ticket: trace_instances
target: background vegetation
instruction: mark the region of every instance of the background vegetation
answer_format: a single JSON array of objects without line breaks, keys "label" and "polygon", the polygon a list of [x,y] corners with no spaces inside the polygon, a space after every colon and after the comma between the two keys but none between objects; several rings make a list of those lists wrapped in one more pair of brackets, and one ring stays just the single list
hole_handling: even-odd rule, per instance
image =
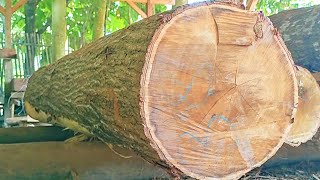
[{"label": "background vegetation", "polygon": [[[19,70],[15,70],[14,74],[22,76],[31,75],[33,71],[44,65],[51,63],[53,35],[52,34],[52,6],[53,0],[28,0],[27,4],[20,9],[13,15],[12,22],[12,32],[14,48],[21,52],[15,66],[20,68],[24,63],[24,68]],[[93,37],[94,19],[97,15],[97,3],[101,0],[66,0],[67,11],[66,16],[67,32],[67,39],[65,48],[66,54],[78,49],[87,44],[93,41]],[[105,6],[106,8],[104,27],[104,34],[106,35],[118,30],[126,27],[133,23],[142,19],[142,17],[125,2],[106,0]],[[284,10],[315,5],[320,4],[320,0],[259,0],[257,7],[258,10],[262,10],[267,16]],[[4,17],[0,13],[0,48],[4,48]],[[171,9],[172,5],[155,5],[155,12],[158,13]],[[145,4],[140,3],[136,3],[138,7],[145,11]],[[176,4],[184,4],[187,0],[176,0]],[[0,0],[0,5],[5,6],[5,0]],[[197,2],[202,0],[188,0],[189,3]],[[14,4],[19,0],[13,0]],[[0,67],[0,74],[2,73]]]}]

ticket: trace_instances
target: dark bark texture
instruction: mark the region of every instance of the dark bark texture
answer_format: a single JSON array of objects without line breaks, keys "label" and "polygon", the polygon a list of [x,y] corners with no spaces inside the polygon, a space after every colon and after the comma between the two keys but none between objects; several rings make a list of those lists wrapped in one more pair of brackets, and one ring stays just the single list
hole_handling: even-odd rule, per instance
[{"label": "dark bark texture", "polygon": [[99,137],[102,141],[125,147],[133,150],[149,161],[162,164],[156,152],[151,146],[144,133],[144,129],[140,114],[139,98],[140,88],[140,79],[148,46],[156,29],[162,24],[163,16],[155,16],[145,20],[141,21],[123,30],[116,32],[109,36],[103,37],[81,49],[71,54],[64,57],[55,63],[39,70],[30,78],[25,96],[25,100],[31,104],[37,109],[51,115],[48,120],[61,117],[77,121],[91,133]]},{"label": "dark bark texture", "polygon": [[320,12],[320,5],[292,10],[284,11],[277,14],[269,17],[273,23],[278,29],[281,33],[286,45],[290,51],[294,60],[296,64],[306,68],[312,72],[320,72]]}]

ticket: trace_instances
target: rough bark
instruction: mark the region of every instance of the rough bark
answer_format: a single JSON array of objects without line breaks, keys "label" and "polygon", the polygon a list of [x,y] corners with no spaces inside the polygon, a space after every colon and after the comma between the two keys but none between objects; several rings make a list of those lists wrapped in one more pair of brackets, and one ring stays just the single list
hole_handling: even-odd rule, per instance
[{"label": "rough bark", "polygon": [[52,7],[52,15],[53,13],[52,20],[53,42],[53,61],[55,61],[59,59],[65,55],[66,32],[66,0],[53,0]]},{"label": "rough bark", "polygon": [[[62,117],[70,119],[78,119],[82,121],[85,128],[90,130],[91,134],[97,134],[104,141],[114,144],[118,144],[134,150],[150,161],[161,162],[155,150],[153,150],[144,134],[144,128],[140,119],[139,104],[140,78],[146,52],[149,44],[156,29],[161,25],[163,18],[159,16],[155,16],[146,21],[141,21],[121,31],[116,31],[113,35],[102,38],[75,52],[66,56],[57,62],[58,67],[52,64],[44,68],[39,69],[29,81],[28,87],[31,91],[27,90],[25,97],[30,104],[36,104],[40,102],[35,108],[52,115],[49,120],[54,119],[54,117]],[[36,74],[42,74],[40,76],[46,78],[44,86],[36,87],[40,79],[36,78]],[[50,95],[45,97],[31,90],[35,88]],[[85,79],[96,79],[93,81],[85,81]],[[65,96],[69,96],[70,100],[67,100]],[[63,73],[68,72],[68,75],[63,75]],[[127,122],[123,127],[122,122]],[[78,82],[74,83],[74,77]],[[62,87],[66,85],[71,87]],[[96,105],[102,105],[98,108]],[[114,130],[119,133],[113,133]],[[74,111],[74,107],[78,108]],[[92,88],[96,90],[89,90]]]},{"label": "rough bark", "polygon": [[298,9],[285,11],[279,13],[275,15],[269,16],[274,25],[279,29],[286,44],[291,53],[294,60],[296,64],[306,68],[312,72],[320,72],[320,37],[320,12],[320,5],[311,7]]},{"label": "rough bark", "polygon": [[[185,6],[169,12],[151,17],[106,37],[101,38],[85,47],[36,72],[29,81],[25,96],[27,112],[34,118],[41,117],[44,121],[65,123],[80,131],[97,137],[104,142],[118,145],[133,150],[148,161],[161,165],[180,177],[185,175],[202,179],[206,177],[233,179],[241,176],[253,168],[261,165],[280,148],[291,125],[295,113],[298,91],[292,61],[282,41],[267,19],[260,14],[253,12],[246,12],[234,6],[218,3],[200,3],[192,6]],[[271,85],[276,79],[284,83]],[[187,86],[191,81],[191,87]]]},{"label": "rough bark", "polygon": [[104,36],[104,29],[106,13],[107,5],[107,0],[101,0],[99,1],[95,1],[95,7],[96,7],[94,20],[93,27],[93,40],[95,40],[99,38]]}]

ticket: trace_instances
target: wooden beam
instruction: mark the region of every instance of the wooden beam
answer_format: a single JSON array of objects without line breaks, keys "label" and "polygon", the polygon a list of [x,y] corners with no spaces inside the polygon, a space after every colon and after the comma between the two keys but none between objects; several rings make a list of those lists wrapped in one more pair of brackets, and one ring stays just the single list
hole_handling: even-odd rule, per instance
[{"label": "wooden beam", "polygon": [[[7,102],[9,102],[10,97],[11,93],[11,87],[10,83],[13,78],[13,68],[12,61],[9,59],[5,58],[4,61],[4,92],[5,96],[4,101],[4,120],[11,115],[10,106]],[[12,47],[12,34],[11,36],[12,25],[11,21],[12,17],[12,0],[6,0],[5,3],[5,48],[11,49]]]},{"label": "wooden beam", "polygon": [[17,56],[15,49],[12,49],[7,48],[3,49],[0,49],[0,58],[16,58],[16,54]]},{"label": "wooden beam", "polygon": [[247,3],[246,9],[250,11],[256,10],[255,9],[257,4],[259,0],[248,0]]},{"label": "wooden beam", "polygon": [[131,1],[127,1],[128,4],[136,11],[143,17],[141,18],[147,18],[147,17],[146,13],[141,10],[135,3]]},{"label": "wooden beam", "polygon": [[5,15],[5,11],[4,7],[0,5],[0,14],[1,12],[4,16]]},{"label": "wooden beam", "polygon": [[10,25],[12,25],[11,21],[12,15],[12,7],[11,9],[12,0],[6,0],[5,13],[5,27],[4,25],[5,29],[5,47],[7,48],[11,48],[12,44],[11,30],[12,26]]},{"label": "wooden beam", "polygon": [[27,86],[28,82],[28,78],[13,78],[11,82],[11,87],[13,92],[22,92],[22,93],[26,91]]},{"label": "wooden beam", "polygon": [[16,12],[16,11],[22,7],[27,1],[28,0],[19,0],[12,8],[12,13]]},{"label": "wooden beam", "polygon": [[149,17],[153,15],[154,13],[154,6],[151,2],[151,0],[147,0],[146,8],[147,16]]},{"label": "wooden beam", "polygon": [[[175,4],[175,0],[151,0],[151,4],[160,4],[169,5],[173,5]],[[123,1],[137,3],[135,2],[140,3],[147,3],[148,0],[120,0],[118,1]]]}]

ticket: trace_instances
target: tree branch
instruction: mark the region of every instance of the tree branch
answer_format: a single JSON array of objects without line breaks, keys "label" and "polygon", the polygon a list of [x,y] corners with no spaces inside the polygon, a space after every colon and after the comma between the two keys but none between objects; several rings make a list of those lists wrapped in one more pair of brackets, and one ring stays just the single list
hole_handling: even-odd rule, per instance
[{"label": "tree branch", "polygon": [[26,5],[27,0],[20,0],[13,6],[12,11],[12,13],[16,12],[17,10],[21,8],[25,3]]},{"label": "tree branch", "polygon": [[38,29],[37,34],[41,34],[45,32],[48,27],[51,26],[52,20],[52,16],[48,17],[50,18],[47,18],[46,24],[40,28]]},{"label": "tree branch", "polygon": [[251,11],[255,9],[258,2],[258,0],[248,0],[247,3],[246,9]]},{"label": "tree branch", "polygon": [[138,15],[139,13],[142,17],[143,18],[147,18],[147,17],[146,13],[141,10],[134,2],[130,1],[126,1],[134,10],[138,12]]},{"label": "tree branch", "polygon": [[4,7],[0,5],[0,14],[1,12],[4,16],[5,15],[5,11]]}]

